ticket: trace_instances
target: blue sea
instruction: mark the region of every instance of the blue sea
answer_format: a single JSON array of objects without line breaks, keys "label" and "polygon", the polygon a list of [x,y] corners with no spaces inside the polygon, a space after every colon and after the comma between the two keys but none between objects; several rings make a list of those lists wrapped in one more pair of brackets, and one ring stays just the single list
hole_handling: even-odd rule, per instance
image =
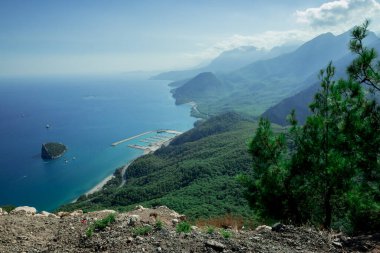
[{"label": "blue sea", "polygon": [[[132,78],[121,76],[103,77],[67,77],[0,79],[0,205],[12,204],[17,206],[24,205],[34,206],[39,210],[51,211],[63,204],[70,202],[93,187],[116,169],[143,154],[141,150],[129,148],[127,144],[134,144],[135,140],[113,147],[111,143],[151,130],[166,129],[185,131],[191,128],[196,119],[190,116],[190,105],[176,106],[166,81],[156,81],[139,78]],[[63,142],[69,149],[59,160],[45,161],[40,158],[41,145],[46,142]],[[51,128],[46,128],[47,123]]]}]

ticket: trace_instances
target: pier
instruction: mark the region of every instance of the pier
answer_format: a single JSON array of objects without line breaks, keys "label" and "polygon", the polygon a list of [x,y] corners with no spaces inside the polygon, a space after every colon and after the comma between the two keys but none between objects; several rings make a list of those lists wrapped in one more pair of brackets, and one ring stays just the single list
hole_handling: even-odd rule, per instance
[{"label": "pier", "polygon": [[128,145],[128,147],[137,149],[144,150],[148,149],[148,147],[134,144],[130,145]]},{"label": "pier", "polygon": [[[146,137],[140,138],[142,139],[137,141],[141,142],[149,144],[146,146],[135,144],[129,144],[128,147],[136,149],[143,150],[145,155],[146,154],[153,152],[158,149],[162,146],[164,145],[168,145],[173,138],[183,133],[175,130],[152,130],[154,131],[149,131],[127,138],[113,143],[110,145],[114,147],[122,143],[130,141],[139,137],[141,137],[148,134],[153,134],[153,136]],[[163,133],[170,134],[171,136],[160,135]],[[158,135],[154,135],[155,132]]]},{"label": "pier", "polygon": [[[145,132],[125,139],[113,143],[110,145],[114,147],[116,146],[123,143],[137,138],[148,134],[155,133],[159,134],[164,133],[172,134],[174,136],[151,136],[146,138],[140,141],[147,143],[150,143],[150,147],[154,146],[158,146],[158,148],[161,144],[169,141],[178,135],[182,134],[182,132],[174,130],[165,129],[163,130],[154,130]],[[149,149],[149,147],[137,145],[128,145],[129,147],[144,150]]]},{"label": "pier", "polygon": [[156,131],[148,131],[131,137],[129,138],[118,141],[111,144],[111,146],[116,146],[120,144],[134,139],[144,135],[148,135],[147,134],[155,132]]}]

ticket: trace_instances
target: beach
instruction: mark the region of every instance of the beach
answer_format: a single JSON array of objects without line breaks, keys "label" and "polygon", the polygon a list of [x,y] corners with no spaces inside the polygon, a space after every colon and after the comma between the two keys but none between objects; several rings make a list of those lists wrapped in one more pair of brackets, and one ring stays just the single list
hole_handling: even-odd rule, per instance
[{"label": "beach", "polygon": [[[161,147],[169,145],[169,144],[173,138],[182,133],[182,132],[177,131],[173,130],[165,130],[166,132],[174,134],[173,136],[172,136],[168,139],[162,141],[158,141],[150,143],[149,146],[146,146],[130,145],[131,148],[143,149],[143,154],[139,157],[152,153]],[[96,192],[100,191],[107,183],[109,181],[115,177],[113,172],[112,174],[108,176],[84,194],[86,196],[87,196]],[[125,142],[150,133],[154,132],[156,131],[149,131],[129,138],[118,142],[112,144],[111,146],[116,146],[120,143]],[[120,187],[122,187],[125,183],[124,175],[128,167],[135,159],[134,159],[127,164],[123,166],[121,173],[122,179],[123,179],[121,184]],[[72,202],[72,203],[76,202],[77,198]]]},{"label": "beach", "polygon": [[96,192],[102,189],[107,183],[109,181],[114,178],[114,174],[110,175],[105,178],[99,183],[84,194],[87,196]]}]

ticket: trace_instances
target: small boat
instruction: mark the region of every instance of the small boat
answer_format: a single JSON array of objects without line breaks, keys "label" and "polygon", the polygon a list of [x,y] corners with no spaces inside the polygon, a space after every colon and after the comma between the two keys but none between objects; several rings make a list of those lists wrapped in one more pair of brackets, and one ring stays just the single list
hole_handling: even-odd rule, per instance
[{"label": "small boat", "polygon": [[45,124],[47,125],[45,126],[47,129],[51,127],[50,126],[49,124]]}]

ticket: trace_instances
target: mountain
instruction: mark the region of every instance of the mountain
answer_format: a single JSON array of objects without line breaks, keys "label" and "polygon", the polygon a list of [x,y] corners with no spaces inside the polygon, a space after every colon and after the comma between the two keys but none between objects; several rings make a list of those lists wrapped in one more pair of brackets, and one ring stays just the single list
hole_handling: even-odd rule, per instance
[{"label": "mountain", "polygon": [[309,87],[293,96],[286,98],[274,106],[265,111],[261,116],[264,118],[266,118],[272,122],[284,126],[288,124],[287,120],[287,116],[290,114],[293,109],[296,111],[296,118],[300,124],[304,124],[307,118],[311,113],[308,106],[312,101],[316,92],[320,89],[320,83],[316,83]]},{"label": "mountain", "polygon": [[152,79],[161,80],[171,80],[176,81],[184,79],[188,79],[193,77],[198,74],[204,72],[212,72],[217,73],[230,72],[240,68],[255,61],[259,60],[266,59],[277,56],[281,54],[295,50],[296,46],[294,45],[286,45],[282,46],[276,47],[269,51],[261,49],[251,46],[246,46],[240,47],[223,52],[209,63],[207,66],[202,67],[188,70],[184,70],[164,72],[152,77]]},{"label": "mountain", "polygon": [[[314,73],[315,78],[310,78],[306,81],[313,84],[311,86],[292,96],[284,99],[264,112],[262,116],[269,119],[272,122],[281,125],[287,125],[286,117],[290,114],[291,110],[295,109],[297,118],[300,124],[304,124],[307,117],[310,113],[308,106],[313,100],[315,93],[320,89],[320,83],[316,77],[318,73]],[[346,69],[355,57],[354,55],[349,53],[337,61],[333,63],[336,68],[335,75],[335,79],[343,78],[347,78]],[[367,47],[374,48],[378,52],[380,52],[380,39],[376,37],[373,33],[369,33],[369,38],[368,36],[365,42],[369,46]]]},{"label": "mountain", "polygon": [[209,72],[205,72],[199,74],[193,78],[183,84],[179,87],[173,90],[173,96],[176,100],[176,104],[181,104],[190,102],[196,100],[208,101],[212,101],[215,97],[217,98],[224,94],[227,90],[222,81],[217,78],[213,73]]},{"label": "mountain", "polygon": [[[350,31],[340,35],[336,36],[331,33],[323,34],[307,42],[291,53],[287,53],[274,58],[257,61],[235,71],[229,73],[217,74],[217,78],[223,82],[225,87],[228,87],[228,92],[213,96],[212,100],[207,100],[201,97],[194,97],[191,99],[199,105],[198,109],[202,114],[213,115],[226,111],[233,111],[250,116],[257,117],[286,98],[292,96],[309,87],[318,81],[317,77],[320,69],[324,68],[331,61],[335,62],[344,57],[353,57],[349,51],[348,46],[350,38]],[[379,39],[373,33],[370,33],[366,40],[369,43]]]}]

